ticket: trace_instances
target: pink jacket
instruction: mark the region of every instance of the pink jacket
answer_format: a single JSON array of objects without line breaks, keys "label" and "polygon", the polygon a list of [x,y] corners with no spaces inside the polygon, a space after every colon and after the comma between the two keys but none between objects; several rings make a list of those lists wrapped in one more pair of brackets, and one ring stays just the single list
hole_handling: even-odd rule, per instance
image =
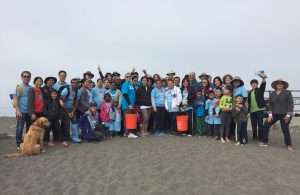
[{"label": "pink jacket", "polygon": [[106,102],[103,102],[101,108],[101,116],[102,122],[110,122],[109,114],[109,110],[110,110],[112,106],[112,102],[109,103],[109,106],[106,105]]}]

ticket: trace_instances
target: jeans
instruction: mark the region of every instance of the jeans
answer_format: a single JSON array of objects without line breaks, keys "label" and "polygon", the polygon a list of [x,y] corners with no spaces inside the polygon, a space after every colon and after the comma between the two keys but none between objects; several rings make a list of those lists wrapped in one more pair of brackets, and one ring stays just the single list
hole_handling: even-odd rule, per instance
[{"label": "jeans", "polygon": [[188,129],[187,133],[189,134],[193,134],[193,109],[188,109],[190,110],[186,110],[186,111],[188,115]]},{"label": "jeans", "polygon": [[286,146],[291,145],[291,138],[289,128],[290,121],[293,119],[291,117],[290,120],[288,123],[285,123],[284,119],[286,115],[287,114],[273,114],[273,119],[270,123],[267,121],[265,121],[263,131],[263,141],[264,143],[268,143],[269,131],[272,125],[273,125],[278,121],[280,121],[281,128],[284,136],[284,139]]},{"label": "jeans", "polygon": [[31,124],[32,123],[31,118],[28,113],[22,113],[22,117],[21,118],[17,120],[16,133],[16,143],[18,147],[19,147],[19,146],[23,141],[22,137],[23,135],[23,129],[26,122],[26,134],[27,132],[28,131]]},{"label": "jeans", "polygon": [[237,135],[236,140],[240,142],[242,144],[246,144],[247,142],[246,137],[247,139],[246,133],[247,135],[247,122],[237,122]]},{"label": "jeans", "polygon": [[256,111],[258,112],[254,112],[250,114],[252,128],[253,134],[253,139],[256,140],[256,139],[260,140],[262,139],[263,123],[263,117],[264,111]]}]

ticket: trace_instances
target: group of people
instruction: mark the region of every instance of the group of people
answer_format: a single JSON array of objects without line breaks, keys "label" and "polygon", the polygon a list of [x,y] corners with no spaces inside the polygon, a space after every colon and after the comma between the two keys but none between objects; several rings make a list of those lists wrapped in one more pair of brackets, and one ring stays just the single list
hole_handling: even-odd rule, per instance
[{"label": "group of people", "polygon": [[[168,72],[163,79],[159,74],[149,75],[145,69],[141,78],[134,68],[121,79],[121,74],[117,72],[103,74],[100,66],[98,66],[99,77],[96,82],[92,81],[95,75],[89,71],[85,72],[82,78],[71,78],[70,83],[66,82],[67,72],[63,70],[58,72],[58,78],[50,76],[44,80],[38,76],[33,79],[34,87],[30,85],[32,74],[28,71],[23,71],[21,75],[22,83],[17,85],[14,94],[13,104],[16,111],[17,122],[16,131],[16,143],[18,147],[22,142],[23,128],[26,123],[26,130],[38,117],[46,117],[51,123],[51,127],[46,129],[44,140],[48,146],[53,146],[55,142],[61,142],[64,147],[68,147],[71,140],[75,143],[80,143],[84,139],[89,141],[102,139],[104,137],[126,136],[130,138],[144,137],[153,134],[157,136],[171,135],[186,136],[208,136],[225,143],[229,143],[234,139],[237,146],[248,144],[247,126],[249,113],[253,132],[252,138],[254,142],[258,141],[260,146],[268,146],[269,131],[272,125],[280,121],[285,143],[288,150],[292,150],[292,146],[289,125],[292,118],[294,106],[292,94],[288,89],[289,83],[281,79],[273,81],[271,85],[274,91],[270,93],[268,101],[265,100],[266,76],[262,70],[258,75],[262,78],[260,86],[258,80],[254,79],[250,81],[252,90],[247,90],[244,86],[244,82],[240,77],[227,74],[222,77],[218,76],[212,78],[209,74],[202,73],[197,80],[195,72],[191,72],[181,78],[173,71]],[[188,115],[188,129],[185,133],[177,130],[177,119],[178,115]],[[137,129],[126,129],[126,114],[136,114],[138,118],[137,123],[139,124]],[[52,130],[53,139],[49,138]]]}]

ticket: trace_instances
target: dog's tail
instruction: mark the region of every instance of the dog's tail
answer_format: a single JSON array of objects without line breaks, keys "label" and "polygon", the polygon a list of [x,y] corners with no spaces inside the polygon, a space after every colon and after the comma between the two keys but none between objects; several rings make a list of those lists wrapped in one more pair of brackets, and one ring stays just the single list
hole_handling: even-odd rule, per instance
[{"label": "dog's tail", "polygon": [[10,154],[6,154],[5,153],[4,158],[9,158],[18,157],[22,157],[27,156],[25,154],[21,153],[14,153]]}]

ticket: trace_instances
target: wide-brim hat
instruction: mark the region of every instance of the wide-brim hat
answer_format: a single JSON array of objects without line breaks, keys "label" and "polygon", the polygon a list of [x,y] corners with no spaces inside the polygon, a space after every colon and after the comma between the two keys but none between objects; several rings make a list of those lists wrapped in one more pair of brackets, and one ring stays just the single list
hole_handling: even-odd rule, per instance
[{"label": "wide-brim hat", "polygon": [[274,89],[276,89],[276,85],[281,82],[282,84],[283,82],[284,88],[285,89],[287,89],[289,87],[289,83],[286,81],[280,78],[281,79],[278,79],[274,81],[271,83],[271,87]]},{"label": "wide-brim hat", "polygon": [[240,86],[244,86],[244,81],[242,80],[241,79],[239,76],[235,76],[235,78],[234,76],[231,82],[230,82],[233,87],[233,82],[235,81],[239,81],[240,82]]},{"label": "wide-brim hat", "polygon": [[46,83],[47,85],[47,82],[51,79],[55,80],[54,81],[55,84],[57,82],[57,78],[55,77],[50,76],[48,77],[44,80],[45,85]]},{"label": "wide-brim hat", "polygon": [[201,74],[202,75],[198,76],[200,80],[202,77],[206,77],[207,79],[211,76],[205,73],[201,73]]},{"label": "wide-brim hat", "polygon": [[121,76],[121,74],[115,71],[111,74],[114,76]]},{"label": "wide-brim hat", "polygon": [[92,79],[94,76],[95,75],[90,72],[92,71],[86,71],[83,75],[84,79],[86,75],[90,75]]},{"label": "wide-brim hat", "polygon": [[176,75],[176,74],[172,69],[170,72],[166,73],[166,75]]}]

